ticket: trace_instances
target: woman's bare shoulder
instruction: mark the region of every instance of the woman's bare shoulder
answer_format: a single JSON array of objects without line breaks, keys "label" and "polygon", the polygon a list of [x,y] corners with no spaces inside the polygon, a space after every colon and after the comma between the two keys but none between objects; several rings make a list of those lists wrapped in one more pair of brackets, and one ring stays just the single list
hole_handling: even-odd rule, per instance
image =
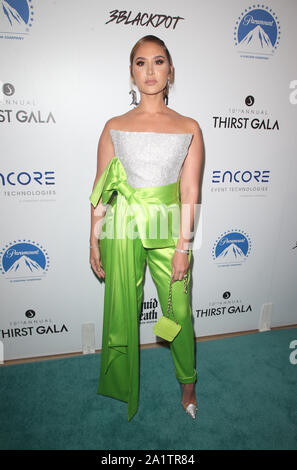
[{"label": "woman's bare shoulder", "polygon": [[189,133],[198,134],[201,132],[200,127],[197,121],[198,120],[196,120],[192,118],[181,114],[171,109],[170,111],[172,115],[172,116],[176,121],[176,122],[182,131]]},{"label": "woman's bare shoulder", "polygon": [[126,124],[130,117],[131,113],[131,111],[129,111],[125,113],[124,114],[112,117],[106,121],[105,125],[105,129],[108,130],[113,129],[117,130],[121,130]]}]

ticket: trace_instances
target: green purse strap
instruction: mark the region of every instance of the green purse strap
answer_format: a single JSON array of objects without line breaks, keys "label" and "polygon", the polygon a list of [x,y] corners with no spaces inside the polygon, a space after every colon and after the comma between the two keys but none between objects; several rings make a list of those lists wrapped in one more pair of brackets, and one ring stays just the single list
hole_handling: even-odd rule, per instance
[{"label": "green purse strap", "polygon": [[[169,312],[171,309],[171,312],[175,322],[176,323],[178,324],[173,311],[172,300],[172,291],[173,277],[171,277],[170,282],[169,290],[168,303],[167,314],[167,318],[169,318]],[[184,278],[184,293],[186,294],[188,293],[187,286],[187,278]]]}]

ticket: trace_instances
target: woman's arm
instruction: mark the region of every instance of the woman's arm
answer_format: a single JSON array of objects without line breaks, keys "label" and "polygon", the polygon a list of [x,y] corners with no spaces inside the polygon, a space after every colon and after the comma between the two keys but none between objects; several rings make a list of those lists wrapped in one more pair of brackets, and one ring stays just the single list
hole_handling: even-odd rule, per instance
[{"label": "woman's arm", "polygon": [[[106,207],[102,203],[102,197],[101,197],[95,209],[91,203],[91,217],[90,240],[90,263],[92,268],[98,277],[105,277],[105,273],[100,261],[100,255],[98,242],[100,235],[104,218],[106,211]],[[111,159],[114,157],[114,150],[109,130],[111,127],[111,119],[105,125],[99,140],[97,152],[97,171],[92,190],[93,190],[98,180]]]},{"label": "woman's arm", "polygon": [[[191,120],[193,136],[191,144],[189,148],[188,154],[184,162],[181,174],[180,181],[181,212],[180,215],[180,235],[177,244],[177,248],[187,250],[189,247],[192,236],[192,232],[199,195],[199,188],[200,178],[203,160],[203,143],[202,134],[199,125],[195,120]],[[186,253],[175,252],[172,261],[174,280],[181,280],[186,273],[188,268],[188,258]]]},{"label": "woman's arm", "polygon": [[[97,171],[92,190],[93,190],[96,184],[109,162],[114,156],[114,150],[109,130],[111,127],[111,119],[105,125],[101,135],[98,143],[97,156]],[[104,216],[106,212],[106,206],[102,205],[102,199],[101,197],[95,209],[91,203],[91,220],[90,241],[90,245],[94,245],[98,244],[98,240],[101,232],[101,228]]]}]

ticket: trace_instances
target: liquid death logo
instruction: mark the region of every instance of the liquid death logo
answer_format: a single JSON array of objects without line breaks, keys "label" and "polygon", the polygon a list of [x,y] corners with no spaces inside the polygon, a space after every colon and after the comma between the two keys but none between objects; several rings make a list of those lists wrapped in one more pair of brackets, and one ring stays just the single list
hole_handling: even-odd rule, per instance
[{"label": "liquid death logo", "polygon": [[47,274],[49,267],[49,258],[45,249],[38,243],[28,240],[19,240],[7,244],[0,252],[0,263],[1,261],[0,269],[5,278],[12,282],[33,281],[40,280]]},{"label": "liquid death logo", "polygon": [[156,309],[158,306],[158,301],[155,297],[154,299],[150,299],[150,301],[145,301],[141,303],[140,322],[142,323],[155,323],[157,320],[157,313]]},{"label": "liquid death logo", "polygon": [[234,40],[237,50],[242,58],[268,59],[272,56],[279,45],[280,37],[280,25],[278,17],[274,13],[270,7],[259,4],[256,4],[245,9],[237,19],[234,30]]}]

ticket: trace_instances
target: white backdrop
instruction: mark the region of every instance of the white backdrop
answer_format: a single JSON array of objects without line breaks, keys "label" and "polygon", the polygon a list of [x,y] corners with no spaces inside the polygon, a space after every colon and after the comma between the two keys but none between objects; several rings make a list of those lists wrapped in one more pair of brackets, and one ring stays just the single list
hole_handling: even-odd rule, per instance
[{"label": "white backdrop", "polygon": [[[192,285],[193,320],[197,337],[217,334],[258,329],[262,310],[272,313],[271,326],[297,324],[297,296],[295,284],[297,262],[296,171],[296,84],[289,84],[297,79],[296,40],[297,3],[293,0],[274,0],[259,4],[246,0],[205,1],[201,0],[140,2],[128,0],[111,5],[108,0],[83,2],[66,0],[59,1],[2,0],[0,15],[1,67],[0,125],[1,135],[1,214],[0,259],[1,307],[0,340],[4,346],[4,359],[10,359],[82,351],[82,324],[94,324],[96,349],[101,348],[104,284],[96,278],[89,265],[90,195],[96,172],[96,155],[98,140],[106,120],[130,110],[129,79],[129,53],[136,41],[147,33],[157,35],[165,41],[172,55],[176,73],[176,81],[169,98],[169,107],[200,122],[205,142],[205,163],[201,193],[201,214],[193,254]],[[140,340],[142,344],[154,342],[153,325],[161,314],[155,287],[147,269],[144,288],[144,313],[140,326]]]}]

